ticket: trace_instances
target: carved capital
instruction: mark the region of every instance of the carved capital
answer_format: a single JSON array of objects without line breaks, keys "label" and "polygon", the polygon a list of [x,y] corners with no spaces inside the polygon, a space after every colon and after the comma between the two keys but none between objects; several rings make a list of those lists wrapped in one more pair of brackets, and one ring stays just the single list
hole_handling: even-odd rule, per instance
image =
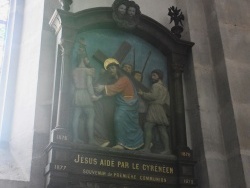
[{"label": "carved capital", "polygon": [[172,62],[171,66],[174,72],[177,73],[182,73],[184,69],[184,68],[187,58],[186,56],[181,54],[175,53],[173,53],[172,56]]},{"label": "carved capital", "polygon": [[59,15],[57,10],[56,10],[51,18],[50,22],[49,23],[50,26],[54,29],[56,34],[58,34],[59,30],[60,32],[62,20],[61,19],[60,15]]},{"label": "carved capital", "polygon": [[172,70],[173,68],[174,72],[178,73],[182,73],[184,69],[184,63],[173,63],[172,66]]},{"label": "carved capital", "polygon": [[71,10],[70,9],[70,6],[73,2],[73,0],[59,0],[59,1],[61,4],[61,9],[67,11]]}]

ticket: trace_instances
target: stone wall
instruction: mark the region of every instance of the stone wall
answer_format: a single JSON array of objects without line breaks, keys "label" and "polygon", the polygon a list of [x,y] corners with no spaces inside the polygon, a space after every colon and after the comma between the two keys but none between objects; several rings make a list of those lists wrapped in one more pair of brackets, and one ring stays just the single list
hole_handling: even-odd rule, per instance
[{"label": "stone wall", "polygon": [[[217,59],[220,59],[216,65],[216,70],[218,70],[218,77],[217,82],[220,84],[218,88],[221,97],[220,104],[220,114],[223,125],[223,132],[225,145],[230,171],[231,183],[232,187],[240,186],[243,187],[249,187],[250,185],[249,174],[250,176],[250,170],[249,166],[250,162],[250,148],[249,139],[250,129],[249,125],[250,119],[250,90],[248,89],[250,84],[250,78],[249,74],[250,68],[249,60],[250,56],[249,52],[250,42],[250,14],[247,10],[250,5],[250,1],[243,1],[242,3],[236,2],[217,1],[215,0],[214,5],[217,14],[221,45],[222,45],[223,54],[216,54]],[[227,84],[221,80],[225,74],[228,77]],[[224,69],[224,74],[221,74],[221,69]],[[224,90],[225,85],[227,85],[227,89]],[[229,95],[226,99],[223,97]]]},{"label": "stone wall", "polygon": [[[249,2],[240,3],[219,1],[193,1],[188,3],[179,1],[176,5],[185,10],[187,15],[189,32],[185,33],[184,37],[196,43],[192,51],[192,56],[189,66],[185,72],[184,77],[184,82],[186,85],[186,96],[187,94],[186,107],[187,121],[190,125],[190,133],[193,149],[198,160],[197,173],[200,184],[204,187],[249,187],[249,147],[249,138],[246,137],[250,132],[249,125],[249,101],[250,99],[249,90],[244,89],[249,86],[249,55],[248,51],[250,43],[249,40],[249,14],[245,9],[249,6]],[[195,88],[197,93],[188,93]],[[200,128],[196,126],[200,124]]]}]

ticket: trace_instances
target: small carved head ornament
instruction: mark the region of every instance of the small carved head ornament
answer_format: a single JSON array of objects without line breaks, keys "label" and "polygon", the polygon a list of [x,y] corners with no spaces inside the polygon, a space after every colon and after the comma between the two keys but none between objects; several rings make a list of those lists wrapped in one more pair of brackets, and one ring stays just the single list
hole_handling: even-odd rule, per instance
[{"label": "small carved head ornament", "polygon": [[126,29],[134,29],[139,23],[140,18],[141,14],[140,7],[134,1],[126,0],[115,0],[112,6],[113,10],[113,11],[112,15],[114,20],[117,24],[120,27]]}]

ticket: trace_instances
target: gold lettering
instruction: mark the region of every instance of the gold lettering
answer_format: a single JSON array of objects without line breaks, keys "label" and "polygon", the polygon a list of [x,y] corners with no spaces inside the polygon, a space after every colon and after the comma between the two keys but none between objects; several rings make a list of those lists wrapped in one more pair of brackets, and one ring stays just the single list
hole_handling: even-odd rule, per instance
[{"label": "gold lettering", "polygon": [[184,183],[187,184],[194,184],[194,181],[191,179],[184,179]]},{"label": "gold lettering", "polygon": [[130,174],[119,173],[115,173],[114,172],[113,177],[117,178],[130,179],[136,180],[136,175]]},{"label": "gold lettering", "polygon": [[109,160],[101,159],[100,162],[101,167],[102,166],[115,167],[115,163],[114,165],[115,161],[113,160]]},{"label": "gold lettering", "polygon": [[154,166],[154,171],[157,172],[158,172],[158,166]]},{"label": "gold lettering", "polygon": [[97,158],[85,157],[78,154],[76,158],[74,160],[75,164],[76,163],[86,164],[97,165]]},{"label": "gold lettering", "polygon": [[139,164],[137,163],[132,163],[132,169],[140,170],[139,169]]},{"label": "gold lettering", "polygon": [[62,140],[67,141],[68,139],[69,138],[65,135],[56,135],[56,137],[58,140]]},{"label": "gold lettering", "polygon": [[170,174],[174,174],[174,170],[173,167],[167,167],[167,169],[166,173]]},{"label": "gold lettering", "polygon": [[107,173],[104,171],[99,171],[93,170],[83,169],[82,173],[84,174],[95,175],[102,176],[106,176]]},{"label": "gold lettering", "polygon": [[185,157],[191,157],[191,153],[187,152],[181,152],[181,155]]},{"label": "gold lettering", "polygon": [[139,179],[143,181],[149,181],[153,182],[166,183],[167,181],[167,179],[162,177],[158,177],[144,176],[140,176]]},{"label": "gold lettering", "polygon": [[163,172],[164,167],[160,166],[158,166],[158,172]]},{"label": "gold lettering", "polygon": [[84,164],[84,159],[86,158],[82,157],[79,159],[81,159],[81,163]]},{"label": "gold lettering", "polygon": [[57,171],[58,170],[62,171],[66,169],[66,165],[54,165],[54,167]]},{"label": "gold lettering", "polygon": [[129,163],[127,162],[122,161],[118,161],[118,163],[117,164],[119,168],[129,168]]},{"label": "gold lettering", "polygon": [[142,170],[146,171],[157,172],[169,174],[173,174],[174,172],[173,167],[169,167],[154,165],[149,165],[143,164],[142,166]]},{"label": "gold lettering", "polygon": [[74,160],[75,163],[79,163],[80,159],[80,155],[77,155],[77,158],[75,159]]}]

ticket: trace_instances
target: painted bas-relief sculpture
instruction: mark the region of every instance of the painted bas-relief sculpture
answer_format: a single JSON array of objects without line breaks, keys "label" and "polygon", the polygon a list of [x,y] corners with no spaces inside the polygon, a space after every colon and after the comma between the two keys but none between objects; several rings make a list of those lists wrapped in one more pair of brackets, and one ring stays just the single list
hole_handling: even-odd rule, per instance
[{"label": "painted bas-relief sculpture", "polygon": [[109,74],[113,76],[115,80],[115,84],[105,85],[98,85],[96,88],[97,91],[100,92],[104,90],[105,95],[110,96],[115,96],[116,104],[116,108],[114,116],[115,135],[116,139],[116,145],[112,148],[121,149],[126,149],[133,150],[141,148],[143,145],[143,133],[139,125],[138,116],[138,97],[135,89],[131,80],[124,74],[122,72],[119,66],[120,64],[116,59],[110,58],[104,62],[104,67],[109,73]]},{"label": "painted bas-relief sculpture", "polygon": [[189,53],[193,43],[179,39],[166,28],[147,16],[141,14],[140,8],[135,2],[128,0],[115,0],[112,7],[100,7],[86,10],[76,13],[67,12],[62,10],[56,10],[49,24],[56,30],[58,49],[55,65],[55,70],[52,111],[50,143],[46,149],[48,156],[48,162],[45,169],[46,183],[46,188],[130,188],[135,187],[162,188],[196,187],[196,181],[194,175],[194,163],[192,152],[187,146],[182,76],[183,68],[188,62]]},{"label": "painted bas-relief sculpture", "polygon": [[164,150],[161,154],[171,154],[169,140],[169,138],[167,130],[169,128],[170,124],[169,120],[167,116],[167,110],[165,109],[169,108],[170,100],[169,92],[168,91],[167,87],[165,87],[162,81],[163,77],[163,72],[160,70],[156,69],[151,72],[151,76],[152,82],[153,84],[151,89],[150,92],[145,92],[139,91],[138,94],[142,96],[147,101],[149,106],[148,107],[146,118],[146,122],[144,126],[144,130],[145,134],[144,133],[145,142],[144,151],[149,152],[150,152],[150,145],[152,141],[152,131],[154,126],[158,128],[159,130],[160,136],[164,146]]},{"label": "painted bas-relief sculpture", "polygon": [[73,130],[73,138],[74,142],[81,142],[83,141],[79,138],[78,129],[79,131],[79,126],[83,126],[80,122],[80,118],[83,113],[85,118],[86,119],[83,128],[86,127],[88,134],[88,143],[94,145],[95,145],[94,132],[94,119],[95,115],[93,101],[95,101],[102,97],[100,96],[96,97],[93,88],[92,78],[94,74],[94,69],[89,67],[89,62],[86,51],[84,42],[83,38],[79,39],[79,45],[77,57],[77,67],[73,70],[74,92],[74,97],[73,124],[72,122]]},{"label": "painted bas-relief sculpture", "polygon": [[[166,84],[167,71],[166,66],[166,59],[159,51],[139,38],[129,34],[118,31],[114,31],[106,29],[89,32],[85,32],[79,35],[76,41],[72,57],[73,70],[72,70],[74,90],[73,117],[72,123],[73,141],[76,144],[88,144],[93,146],[110,147],[114,149],[137,150],[148,153],[152,151],[156,153],[167,155],[171,153],[167,129],[169,129],[170,124],[165,111],[165,106],[169,104],[169,96]],[[108,47],[101,45],[108,42],[113,34],[121,37],[117,37]],[[147,89],[152,86],[152,89]],[[155,148],[161,148],[160,150]]]}]

